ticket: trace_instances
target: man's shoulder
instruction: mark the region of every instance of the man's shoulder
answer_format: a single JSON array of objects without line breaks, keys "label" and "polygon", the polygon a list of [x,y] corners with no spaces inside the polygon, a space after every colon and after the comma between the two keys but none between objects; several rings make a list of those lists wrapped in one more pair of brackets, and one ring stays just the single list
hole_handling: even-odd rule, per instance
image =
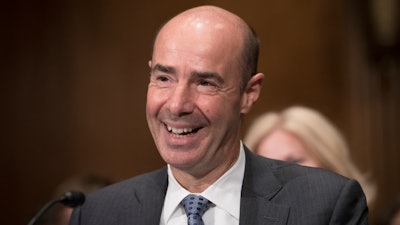
[{"label": "man's shoulder", "polygon": [[[168,181],[167,168],[162,169],[136,176],[105,187],[88,195],[83,205],[75,209],[71,218],[73,222],[70,224],[122,224],[123,219],[130,221],[123,224],[132,224],[138,221],[148,221],[158,220],[160,219],[151,214],[143,214],[145,209],[149,209],[164,202],[163,201]],[[151,222],[143,222],[139,224],[155,224]]]},{"label": "man's shoulder", "polygon": [[142,174],[133,177],[110,185],[99,190],[89,195],[92,198],[107,198],[107,196],[112,196],[112,198],[117,198],[119,197],[124,198],[127,196],[131,196],[136,195],[135,193],[143,191],[158,191],[158,189],[162,189],[162,187],[167,185],[167,170],[165,166],[164,168]]},{"label": "man's shoulder", "polygon": [[250,163],[246,167],[250,171],[247,171],[246,184],[256,192],[261,193],[270,193],[267,195],[284,196],[288,196],[299,195],[297,198],[306,201],[309,199],[315,199],[316,196],[323,196],[324,201],[335,201],[343,191],[347,192],[348,191],[362,195],[362,189],[358,182],[352,179],[348,178],[336,173],[325,169],[303,166],[290,162],[281,161],[267,158],[250,153],[251,154],[246,155],[246,162]]},{"label": "man's shoulder", "polygon": [[[281,161],[262,157],[250,152],[246,156],[246,167],[243,194],[244,198],[252,199],[257,198],[272,209],[290,209],[290,216],[281,218],[288,221],[288,224],[326,224],[330,223],[341,224],[355,224],[364,224],[367,219],[367,213],[366,200],[360,185],[357,181],[345,177],[325,169],[301,166],[294,163]],[[268,212],[257,212],[260,214]]]},{"label": "man's shoulder", "polygon": [[345,183],[350,179],[339,174],[326,169],[312,167],[302,166],[292,162],[286,162],[275,160],[267,159],[270,163],[272,171],[279,180],[283,183],[291,182],[292,181],[306,179],[312,182],[313,180],[317,181],[322,180],[329,180],[333,182]]},{"label": "man's shoulder", "polygon": [[250,163],[252,168],[261,171],[270,171],[279,182],[281,185],[285,185],[289,184],[293,182],[304,182],[311,183],[315,182],[317,183],[325,180],[330,183],[343,184],[349,181],[350,179],[343,176],[334,172],[324,169],[311,167],[301,166],[293,162],[289,162],[283,161],[267,158],[252,153],[245,156],[249,158],[248,162]]}]

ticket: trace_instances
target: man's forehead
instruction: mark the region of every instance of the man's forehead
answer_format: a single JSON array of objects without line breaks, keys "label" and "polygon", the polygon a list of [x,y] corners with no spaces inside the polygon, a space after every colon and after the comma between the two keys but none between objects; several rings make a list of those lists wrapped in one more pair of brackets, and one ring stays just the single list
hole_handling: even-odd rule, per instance
[{"label": "man's forehead", "polygon": [[242,32],[243,25],[246,24],[241,18],[234,14],[228,11],[218,7],[212,6],[202,6],[200,7],[193,8],[183,12],[172,18],[164,24],[164,25],[160,30],[159,34],[166,32],[180,33],[181,32],[192,32],[197,30],[206,32],[207,30],[213,32],[213,30],[221,32],[222,28],[230,32]]}]

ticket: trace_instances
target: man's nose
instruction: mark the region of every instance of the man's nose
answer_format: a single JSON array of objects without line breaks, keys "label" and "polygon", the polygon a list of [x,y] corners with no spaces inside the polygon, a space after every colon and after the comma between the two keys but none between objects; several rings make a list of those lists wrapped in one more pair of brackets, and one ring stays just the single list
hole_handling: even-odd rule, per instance
[{"label": "man's nose", "polygon": [[195,96],[196,96],[194,92],[190,87],[183,85],[177,85],[173,91],[172,94],[168,100],[169,102],[169,109],[172,114],[178,116],[180,116],[192,113],[194,109]]}]

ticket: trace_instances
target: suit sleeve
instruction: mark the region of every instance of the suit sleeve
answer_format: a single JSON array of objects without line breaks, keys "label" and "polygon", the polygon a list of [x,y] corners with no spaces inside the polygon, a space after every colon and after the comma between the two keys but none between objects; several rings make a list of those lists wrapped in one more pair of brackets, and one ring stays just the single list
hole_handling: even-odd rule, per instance
[{"label": "suit sleeve", "polygon": [[350,180],[346,182],[339,195],[329,224],[332,225],[368,225],[368,209],[365,196],[358,182],[354,180]]}]

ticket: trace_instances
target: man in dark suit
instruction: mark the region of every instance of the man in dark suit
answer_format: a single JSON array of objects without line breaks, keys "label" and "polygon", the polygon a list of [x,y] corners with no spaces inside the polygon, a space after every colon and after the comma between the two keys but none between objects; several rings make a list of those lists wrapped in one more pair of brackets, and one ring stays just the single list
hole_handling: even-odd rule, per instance
[{"label": "man in dark suit", "polygon": [[252,29],[239,17],[223,9],[212,6],[202,6],[185,11],[171,19],[161,28],[155,40],[152,59],[149,64],[151,72],[147,98],[146,113],[149,127],[160,155],[168,163],[165,168],[112,185],[88,196],[87,200],[83,206],[74,210],[70,225],[143,225],[216,224],[220,225],[295,224],[313,225],[330,224],[367,224],[367,207],[364,195],[359,184],[355,181],[321,169],[309,168],[256,156],[243,145],[240,138],[241,122],[259,96],[264,75],[257,72],[258,48],[258,40]]}]

